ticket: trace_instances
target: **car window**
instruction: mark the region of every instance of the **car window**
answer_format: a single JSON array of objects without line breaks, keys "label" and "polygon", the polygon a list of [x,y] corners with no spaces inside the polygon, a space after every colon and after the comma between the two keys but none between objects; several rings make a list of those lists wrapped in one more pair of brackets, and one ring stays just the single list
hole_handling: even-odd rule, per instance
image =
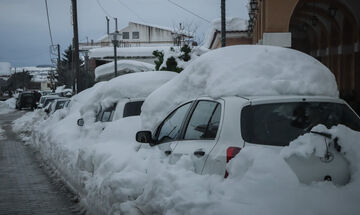
[{"label": "car window", "polygon": [[112,121],[113,114],[115,110],[116,106],[116,104],[115,104],[111,106],[102,111],[102,113],[100,113],[100,121],[103,122],[108,122]]},{"label": "car window", "polygon": [[50,99],[46,99],[44,105],[44,107],[48,105],[50,103],[56,99],[54,98],[48,98]]},{"label": "car window", "polygon": [[141,111],[141,107],[144,101],[136,101],[132,102],[129,102],[125,104],[123,113],[123,117],[136,116],[140,115]]},{"label": "car window", "polygon": [[184,120],[188,111],[191,106],[192,102],[185,104],[174,111],[166,118],[158,129],[157,135],[157,142],[160,143],[171,141],[177,139],[178,135],[179,135],[182,123]]},{"label": "car window", "polygon": [[310,132],[311,128],[317,125],[322,124],[329,128],[340,124],[345,125],[356,131],[360,131],[360,120],[347,106],[343,104],[324,102],[294,102],[290,103],[282,103],[264,104],[244,107],[241,114],[241,132],[244,139],[247,142],[266,145],[285,146],[295,139],[299,136],[304,134]]},{"label": "car window", "polygon": [[215,139],[219,124],[220,121],[221,107],[219,103],[211,101],[199,101],[190,119],[185,132],[184,139],[189,140],[211,139]]}]

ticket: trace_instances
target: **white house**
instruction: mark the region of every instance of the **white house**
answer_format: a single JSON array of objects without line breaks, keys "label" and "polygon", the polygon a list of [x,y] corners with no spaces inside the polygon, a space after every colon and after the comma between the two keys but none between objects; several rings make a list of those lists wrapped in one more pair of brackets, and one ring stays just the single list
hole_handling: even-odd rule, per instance
[{"label": "white house", "polygon": [[[119,47],[135,47],[158,46],[170,46],[177,45],[192,38],[189,34],[179,33],[177,30],[166,27],[143,23],[137,22],[129,22],[128,26],[124,27],[118,31],[121,35],[119,45]],[[111,35],[103,35],[98,41],[89,43],[80,43],[80,50],[88,50],[92,48],[95,48],[107,46],[112,46],[111,39],[112,41]]]}]

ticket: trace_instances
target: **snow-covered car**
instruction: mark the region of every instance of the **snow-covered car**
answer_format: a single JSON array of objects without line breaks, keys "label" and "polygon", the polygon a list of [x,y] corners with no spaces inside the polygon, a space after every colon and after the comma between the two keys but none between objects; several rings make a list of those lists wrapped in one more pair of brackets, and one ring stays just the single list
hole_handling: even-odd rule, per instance
[{"label": "snow-covered car", "polygon": [[[113,104],[105,108],[99,107],[96,114],[95,122],[109,122],[114,120],[131,116],[136,116],[140,115],[141,111],[141,107],[145,99],[143,98],[128,98],[122,100],[117,103],[113,103]],[[81,117],[77,123],[80,127],[84,125],[84,121]]]},{"label": "snow-covered car", "polygon": [[[102,128],[103,130],[105,125],[104,123],[123,118],[131,116],[138,116],[141,112],[141,107],[147,95],[177,75],[177,73],[165,71],[157,71],[155,72],[141,72],[123,75],[104,83],[101,89],[97,90],[94,94],[97,94],[92,102],[87,105],[84,105],[80,111],[83,117],[77,120],[77,125],[82,126],[96,122],[100,122]],[[84,118],[88,117],[88,119]]]},{"label": "snow-covered car", "polygon": [[343,125],[360,132],[360,119],[344,101],[338,98],[338,92],[334,76],[325,66],[312,57],[294,50],[279,47],[261,46],[233,46],[209,52],[196,60],[175,78],[150,95],[144,103],[142,115],[143,131],[139,131],[136,136],[136,141],[147,143],[158,148],[168,155],[171,162],[175,162],[183,155],[192,156],[195,172],[202,174],[215,174],[226,175],[227,163],[245,147],[250,146],[271,148],[279,153],[298,137],[307,133],[324,138],[318,141],[323,147],[310,156],[299,156],[295,155],[284,158],[293,171],[301,182],[308,183],[315,181],[330,180],[337,184],[347,184],[350,178],[350,166],[336,138],[326,133],[311,129],[319,124],[324,125],[328,129],[337,125]]},{"label": "snow-covered car", "polygon": [[46,96],[42,96],[39,101],[39,103],[37,107],[39,108],[43,108],[45,107],[51,102],[58,98],[61,98],[57,95],[44,95]]},{"label": "snow-covered car", "polygon": [[173,110],[160,124],[154,131],[141,131],[137,133],[137,141],[149,143],[153,146],[158,145],[173,163],[183,155],[190,155],[195,157],[195,172],[202,174],[226,174],[226,164],[243,148],[249,145],[255,145],[272,148],[279,151],[299,136],[309,132],[315,135],[323,136],[326,150],[320,158],[313,155],[309,158],[304,158],[300,156],[292,156],[286,160],[301,182],[308,183],[315,181],[330,180],[337,184],[346,184],[350,179],[349,164],[342,153],[341,148],[336,142],[336,138],[326,133],[311,131],[314,126],[322,124],[329,128],[341,124],[360,132],[360,119],[343,100],[329,97],[293,96],[262,97],[225,97],[214,99],[206,97],[188,101]]},{"label": "snow-covered car", "polygon": [[68,104],[70,100],[69,98],[64,98],[58,97],[60,98],[57,98],[51,102],[47,110],[46,108],[45,111],[46,112],[49,114],[51,114],[60,109],[62,109],[67,106],[65,105]]}]

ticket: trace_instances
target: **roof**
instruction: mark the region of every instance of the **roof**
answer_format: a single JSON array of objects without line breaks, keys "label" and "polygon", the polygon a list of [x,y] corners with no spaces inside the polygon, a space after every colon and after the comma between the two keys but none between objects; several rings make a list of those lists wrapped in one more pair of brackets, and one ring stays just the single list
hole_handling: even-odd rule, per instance
[{"label": "roof", "polygon": [[152,24],[145,23],[141,22],[130,21],[129,24],[130,25],[131,23],[141,25],[147,26],[160,29],[173,32],[173,29],[169,28],[170,27],[165,27]]},{"label": "roof", "polygon": [[[248,21],[240,18],[238,17],[227,17],[226,20],[226,31],[227,33],[232,32],[243,32],[247,31],[247,29]],[[206,48],[210,48],[214,39],[216,36],[217,32],[220,32],[221,30],[221,19],[219,18],[214,20],[213,20],[209,31],[208,32],[205,38],[204,45]]]},{"label": "roof", "polygon": [[[118,57],[153,57],[152,53],[156,50],[165,51],[170,49],[170,46],[155,46],[153,47],[131,47],[117,48],[117,53]],[[99,48],[91,49],[89,52],[89,57],[92,58],[96,58],[113,57],[114,55],[114,48],[112,47],[102,47],[104,48]]]}]

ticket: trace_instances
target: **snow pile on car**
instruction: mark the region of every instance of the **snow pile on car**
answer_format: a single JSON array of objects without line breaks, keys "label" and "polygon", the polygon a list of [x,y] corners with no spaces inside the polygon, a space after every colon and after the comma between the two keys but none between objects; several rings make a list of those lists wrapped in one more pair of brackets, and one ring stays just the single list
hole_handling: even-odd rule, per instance
[{"label": "snow pile on car", "polygon": [[80,99],[82,100],[77,102],[82,105],[80,111],[83,114],[89,110],[93,111],[100,105],[103,107],[108,107],[115,102],[119,101],[120,99],[135,98],[146,98],[149,94],[160,86],[176,76],[177,73],[166,71],[148,71],[150,72],[135,73],[123,75],[105,82],[100,82],[83,94],[90,94],[87,96],[82,96],[74,97],[74,101]]},{"label": "snow pile on car", "polygon": [[312,57],[301,52],[292,49],[270,46],[241,45],[239,46],[232,46],[211,51],[203,55],[194,61],[178,76],[151,94],[146,100],[143,106],[142,121],[145,129],[150,129],[172,109],[181,102],[201,96],[208,96],[216,98],[223,96],[261,96],[294,95],[312,95],[338,97],[339,94],[335,78],[328,68]]},{"label": "snow pile on car", "polygon": [[[118,61],[117,62],[117,69],[118,75],[122,75],[128,73],[138,72],[151,71],[155,70],[155,65],[153,64],[138,61],[132,60],[120,60]],[[111,76],[111,78],[114,77],[114,62],[110,62],[103,65],[99,66],[95,69],[95,80],[98,81],[106,76],[106,77]]]}]

